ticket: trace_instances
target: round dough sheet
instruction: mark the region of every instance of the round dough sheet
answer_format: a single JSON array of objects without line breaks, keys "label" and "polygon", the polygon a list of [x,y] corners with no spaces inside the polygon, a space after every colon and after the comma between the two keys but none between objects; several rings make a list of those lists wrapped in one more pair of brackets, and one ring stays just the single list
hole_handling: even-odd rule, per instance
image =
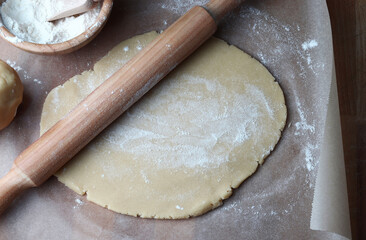
[{"label": "round dough sheet", "polygon": [[[86,194],[89,200],[114,211],[125,214],[147,218],[186,218],[202,214],[218,206],[248,177],[253,174],[264,159],[273,149],[279,139],[286,120],[286,108],[282,90],[271,74],[257,61],[237,48],[213,37],[193,55],[171,73],[89,144],[65,166],[56,175],[61,182],[79,194]],[[85,72],[72,78],[64,84],[53,89],[48,95],[44,105],[41,120],[41,133],[43,133],[66,114],[77,104],[158,35],[155,31],[134,37],[119,44],[95,65],[93,70]]]}]

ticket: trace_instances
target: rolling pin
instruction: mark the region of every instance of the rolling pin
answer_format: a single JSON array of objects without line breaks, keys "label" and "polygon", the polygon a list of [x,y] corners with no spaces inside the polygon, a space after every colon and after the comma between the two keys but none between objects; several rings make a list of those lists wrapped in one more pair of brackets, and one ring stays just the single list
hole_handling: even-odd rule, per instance
[{"label": "rolling pin", "polygon": [[20,154],[16,159],[10,171],[0,181],[0,214],[11,204],[14,199],[26,189],[39,186],[64,165],[96,136],[164,77],[208,39],[213,35],[217,28],[217,23],[229,12],[240,4],[242,0],[212,0],[204,6],[196,6],[180,18],[125,65],[89,95],[69,113]]}]

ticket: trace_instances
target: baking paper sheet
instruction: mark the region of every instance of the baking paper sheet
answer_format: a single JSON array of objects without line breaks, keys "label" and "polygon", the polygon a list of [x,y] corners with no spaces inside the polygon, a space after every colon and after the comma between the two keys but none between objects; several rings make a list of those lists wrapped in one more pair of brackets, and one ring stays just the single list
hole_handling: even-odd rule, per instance
[{"label": "baking paper sheet", "polygon": [[324,138],[319,161],[319,165],[314,195],[314,199],[311,220],[311,229],[334,232],[351,239],[351,232],[349,210],[345,169],[340,121],[338,98],[336,80],[335,69],[333,69],[331,88],[325,129],[324,132]]},{"label": "baking paper sheet", "polygon": [[[275,77],[283,89],[288,107],[288,121],[281,140],[273,152],[255,174],[242,184],[222,206],[202,216],[187,220],[161,220],[141,219],[114,213],[87,201],[85,197],[77,195],[53,178],[37,189],[31,189],[17,199],[9,210],[0,217],[0,239],[165,239],[342,239],[338,234],[310,230],[310,222],[315,185],[323,191],[329,190],[342,200],[339,206],[315,199],[312,228],[321,230],[330,231],[349,236],[349,220],[344,182],[331,187],[317,186],[325,181],[316,180],[319,165],[331,164],[318,161],[325,159],[340,167],[338,173],[345,173],[341,153],[328,155],[329,145],[339,140],[339,135],[334,135],[324,144],[325,136],[339,131],[339,121],[333,121],[330,129],[326,114],[333,119],[330,109],[337,109],[328,106],[334,64],[330,23],[325,0],[272,0],[249,0],[227,17],[220,25],[216,36],[242,49],[263,63]],[[89,69],[116,44],[132,36],[153,30],[163,30],[195,4],[202,4],[208,1],[164,1],[131,0],[127,1],[115,1],[111,17],[100,35],[88,45],[75,53],[62,56],[41,56],[25,53],[0,40],[0,58],[6,61],[18,71],[25,87],[24,103],[20,107],[15,121],[6,129],[0,132],[0,177],[6,174],[16,156],[39,136],[39,122],[44,99],[50,90],[75,75]],[[343,205],[342,213],[329,218],[338,222],[329,229],[331,223],[324,213],[338,212]]]}]

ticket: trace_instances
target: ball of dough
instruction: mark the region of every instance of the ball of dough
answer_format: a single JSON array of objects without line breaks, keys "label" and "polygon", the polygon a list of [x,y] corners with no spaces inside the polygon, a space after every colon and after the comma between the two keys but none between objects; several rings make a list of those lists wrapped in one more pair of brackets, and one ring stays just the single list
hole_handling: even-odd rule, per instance
[{"label": "ball of dough", "polygon": [[17,109],[19,105],[22,101],[23,95],[23,86],[16,71],[6,63],[0,60],[0,130],[3,129],[9,125],[15,116]]}]

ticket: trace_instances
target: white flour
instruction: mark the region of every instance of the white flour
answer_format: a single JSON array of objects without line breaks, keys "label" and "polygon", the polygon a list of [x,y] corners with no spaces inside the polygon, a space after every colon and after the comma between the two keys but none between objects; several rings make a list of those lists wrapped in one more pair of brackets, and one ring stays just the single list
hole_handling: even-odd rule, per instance
[{"label": "white flour", "polygon": [[[115,150],[138,155],[148,161],[154,161],[157,166],[163,168],[174,168],[183,166],[191,168],[218,165],[229,160],[227,153],[246,142],[254,133],[260,131],[257,124],[265,114],[271,116],[273,110],[269,105],[261,90],[253,85],[248,85],[248,95],[233,93],[227,90],[216,79],[210,80],[189,75],[185,75],[179,82],[185,82],[186,86],[204,85],[209,92],[211,96],[202,97],[195,92],[180,91],[180,84],[172,83],[173,79],[165,82],[164,89],[157,91],[154,99],[155,105],[135,105],[133,109],[127,112],[122,123],[114,125],[103,135],[103,139],[113,146]],[[189,122],[183,124],[174,120],[178,115],[182,117],[187,114],[194,116]],[[170,114],[164,114],[164,112],[150,113],[151,108],[167,109]],[[213,97],[220,91],[221,99]],[[188,95],[190,100],[178,101]],[[225,146],[217,148],[218,141]],[[146,129],[145,126],[156,126],[152,129]],[[165,139],[173,138],[174,144]],[[262,109],[259,103],[264,104]],[[220,108],[226,109],[220,112]]]},{"label": "white flour", "polygon": [[207,4],[208,0],[187,0],[181,1],[170,1],[161,5],[161,8],[166,9],[172,12],[182,15],[184,14],[193,7],[199,5],[197,6],[201,6]]},{"label": "white flour", "polygon": [[76,198],[75,201],[76,205],[73,206],[74,209],[79,209],[83,204],[84,206],[84,202],[80,199]]},{"label": "white flour", "polygon": [[63,8],[63,1],[53,0],[8,0],[4,3],[3,3],[0,10],[3,23],[8,30],[21,40],[31,42],[44,44],[64,42],[81,34],[96,21],[100,8],[100,6],[90,11],[75,17],[69,17],[51,23],[46,20]]},{"label": "white flour", "polygon": [[311,41],[304,42],[302,45],[302,49],[305,50],[311,49],[317,46],[318,46],[318,44],[316,40],[309,40]]}]

